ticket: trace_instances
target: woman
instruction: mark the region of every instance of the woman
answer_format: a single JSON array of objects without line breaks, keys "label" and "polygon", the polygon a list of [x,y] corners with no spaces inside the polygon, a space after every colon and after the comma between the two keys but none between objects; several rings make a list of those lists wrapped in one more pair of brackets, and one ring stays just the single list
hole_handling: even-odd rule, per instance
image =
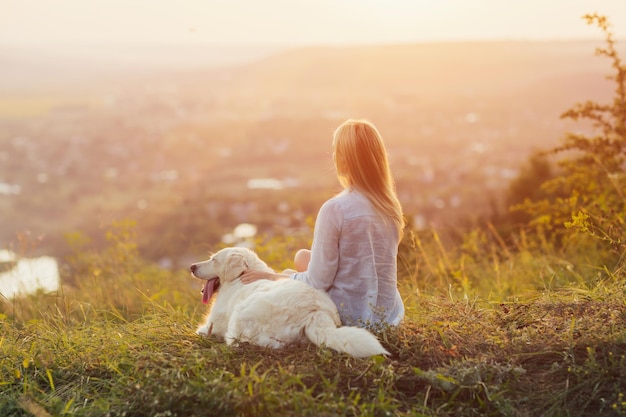
[{"label": "woman", "polygon": [[296,255],[295,261],[297,272],[290,275],[283,273],[270,274],[258,271],[247,271],[241,278],[245,284],[260,279],[290,278],[302,281],[313,287],[327,292],[337,306],[343,324],[364,326],[381,323],[398,324],[404,315],[404,306],[397,287],[397,250],[404,226],[402,209],[396,194],[393,178],[389,167],[387,153],[380,134],[372,123],[362,120],[347,120],[335,130],[333,138],[333,158],[338,178],[345,190],[323,204],[317,216],[311,250],[301,250]]}]

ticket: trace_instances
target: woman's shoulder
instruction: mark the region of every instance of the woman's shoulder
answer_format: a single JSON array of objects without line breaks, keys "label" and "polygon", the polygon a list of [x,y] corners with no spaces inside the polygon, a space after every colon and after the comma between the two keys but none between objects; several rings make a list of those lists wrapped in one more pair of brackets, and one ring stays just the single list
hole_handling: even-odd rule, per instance
[{"label": "woman's shoulder", "polygon": [[372,208],[366,196],[357,190],[350,189],[346,189],[333,197],[326,201],[322,207],[322,209],[330,211],[340,211],[344,213],[361,212],[369,212]]},{"label": "woman's shoulder", "polygon": [[344,206],[349,203],[359,199],[360,194],[356,191],[349,189],[344,189],[344,190],[327,200],[324,204],[324,206],[332,206],[339,207]]},{"label": "woman's shoulder", "polygon": [[330,198],[323,203],[320,209],[320,211],[336,210],[341,208],[341,201],[342,203],[341,193]]},{"label": "woman's shoulder", "polygon": [[333,212],[337,213],[342,212],[345,208],[347,203],[353,198],[347,190],[344,190],[339,193],[325,201],[320,208],[320,212],[327,212],[325,213]]}]

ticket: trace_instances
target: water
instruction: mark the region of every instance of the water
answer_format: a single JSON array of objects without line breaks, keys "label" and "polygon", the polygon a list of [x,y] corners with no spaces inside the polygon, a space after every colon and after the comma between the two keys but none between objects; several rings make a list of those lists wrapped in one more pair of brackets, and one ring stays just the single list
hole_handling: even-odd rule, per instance
[{"label": "water", "polygon": [[40,290],[47,292],[57,291],[60,286],[60,278],[58,264],[55,258],[46,256],[37,258],[19,258],[10,251],[0,250],[0,298],[4,297],[8,299],[35,293]]}]

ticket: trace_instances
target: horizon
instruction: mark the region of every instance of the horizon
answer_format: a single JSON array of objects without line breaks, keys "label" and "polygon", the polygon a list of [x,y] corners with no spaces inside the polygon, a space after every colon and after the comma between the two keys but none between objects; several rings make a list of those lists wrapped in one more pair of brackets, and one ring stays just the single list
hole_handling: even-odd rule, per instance
[{"label": "horizon", "polygon": [[[180,71],[228,70],[286,54],[330,53],[340,50],[350,54],[370,48],[383,56],[392,51],[405,51],[411,55],[421,50],[436,61],[451,53],[455,54],[485,47],[497,50],[498,55],[506,51],[536,49],[542,50],[561,49],[570,56],[588,57],[584,67],[602,66],[602,61],[594,58],[594,50],[603,43],[599,39],[566,39],[561,40],[482,40],[452,41],[448,40],[377,44],[331,45],[293,45],[261,44],[252,45],[194,44],[180,44],[136,43],[91,45],[87,44],[48,47],[44,45],[0,46],[0,55],[6,63],[0,83],[0,91],[14,93],[36,91],[41,88],[70,88],[74,85],[83,85],[127,75],[149,74],[158,71],[173,71],[171,75]],[[626,43],[617,42],[616,47],[620,53],[626,53]],[[428,55],[437,51],[436,55]]]},{"label": "horizon", "polygon": [[[600,46],[602,41],[597,39],[520,40],[468,40],[456,41],[450,40],[341,45],[335,44],[317,45],[295,44],[265,44],[233,45],[208,43],[174,44],[152,43],[124,43],[60,45],[32,45],[8,46],[0,43],[0,53],[7,62],[0,88],[7,88],[16,92],[19,86],[35,86],[47,80],[57,79],[65,83],[74,80],[74,75],[78,75],[82,78],[97,74],[114,73],[160,70],[196,70],[220,68],[227,69],[251,63],[285,53],[344,49],[348,51],[371,48],[403,48],[410,50],[428,49],[442,47],[442,52],[451,47],[466,48],[503,44],[511,45],[511,48],[522,47],[561,47],[558,45],[569,45],[593,58],[595,47]],[[618,50],[626,52],[626,41],[615,45]]]},{"label": "horizon", "polygon": [[[48,43],[16,44],[4,43],[0,38],[0,48],[20,50],[49,48],[53,51],[62,49],[103,47],[108,48],[167,48],[180,47],[187,48],[206,47],[228,49],[280,48],[345,48],[399,46],[453,44],[468,44],[527,43],[531,44],[538,43],[583,43],[602,42],[602,38],[589,36],[580,38],[512,39],[489,38],[481,39],[442,39],[374,42],[334,43],[305,43],[273,42],[225,43],[221,43],[208,40],[203,42],[172,42],[148,41],[126,42],[109,42],[101,41],[74,43]],[[626,43],[626,35],[614,38],[618,47],[623,46],[622,43]]]}]

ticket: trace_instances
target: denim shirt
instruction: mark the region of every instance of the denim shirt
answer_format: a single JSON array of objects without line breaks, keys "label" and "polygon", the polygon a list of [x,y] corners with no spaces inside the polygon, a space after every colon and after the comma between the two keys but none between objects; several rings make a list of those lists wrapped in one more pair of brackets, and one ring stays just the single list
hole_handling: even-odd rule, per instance
[{"label": "denim shirt", "polygon": [[291,278],[304,282],[313,287],[327,292],[337,307],[343,324],[362,326],[370,324],[386,323],[397,325],[404,316],[404,306],[397,287],[397,267],[398,233],[394,223],[390,220],[386,221],[377,213],[365,195],[355,190],[347,189],[325,202],[319,210],[315,226],[310,262],[307,271],[292,274]]}]

